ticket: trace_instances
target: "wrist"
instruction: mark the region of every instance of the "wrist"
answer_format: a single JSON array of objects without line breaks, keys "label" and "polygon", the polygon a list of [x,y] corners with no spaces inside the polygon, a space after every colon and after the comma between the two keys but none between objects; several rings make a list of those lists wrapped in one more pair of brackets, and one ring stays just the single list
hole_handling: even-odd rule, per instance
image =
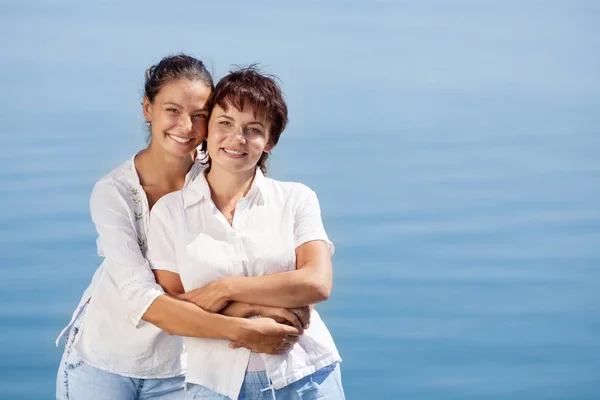
[{"label": "wrist", "polygon": [[219,290],[224,301],[236,301],[235,296],[235,277],[226,277],[217,281],[219,285]]},{"label": "wrist", "polygon": [[228,335],[230,340],[244,343],[245,341],[246,333],[249,329],[249,320],[242,318],[230,318],[230,324],[229,331]]},{"label": "wrist", "polygon": [[259,316],[261,313],[261,307],[260,305],[252,304],[248,304],[248,308],[247,317],[252,317]]}]

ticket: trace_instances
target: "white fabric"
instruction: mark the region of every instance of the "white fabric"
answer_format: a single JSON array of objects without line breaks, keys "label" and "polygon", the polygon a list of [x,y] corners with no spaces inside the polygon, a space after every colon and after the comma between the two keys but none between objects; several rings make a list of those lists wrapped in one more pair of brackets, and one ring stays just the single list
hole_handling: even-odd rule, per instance
[{"label": "white fabric", "polygon": [[[147,257],[152,268],[172,271],[179,274],[186,292],[204,286],[220,278],[230,276],[258,276],[294,270],[296,266],[295,249],[303,243],[314,240],[322,240],[328,243],[332,255],[334,250],[323,227],[318,200],[314,192],[302,184],[276,181],[265,177],[257,170],[253,184],[247,195],[238,202],[231,227],[211,199],[210,190],[203,173],[183,191],[170,194],[159,200],[153,209],[148,239],[149,247]],[[201,385],[237,400],[251,353],[248,349],[229,349],[227,340],[194,338],[184,338],[188,354],[187,382]],[[261,354],[267,373],[275,388],[279,389],[341,359],[330,334],[315,310],[311,317],[311,325],[288,353],[278,356]]]},{"label": "white fabric", "polygon": [[[96,272],[91,284],[86,290],[72,318],[75,318],[82,306],[91,298],[85,314],[75,346],[85,362],[101,370],[134,378],[165,378],[185,374],[186,364],[182,338],[170,335],[153,325],[142,320],[142,316],[153,301],[165,291],[156,283],[153,273],[144,256],[147,248],[146,239],[150,215],[147,199],[141,184],[132,158],[111,172],[96,183],[90,201],[91,216],[98,233],[97,245],[98,253],[104,260]],[[198,159],[186,177],[186,186],[203,169]],[[71,321],[61,336],[71,327]]]}]

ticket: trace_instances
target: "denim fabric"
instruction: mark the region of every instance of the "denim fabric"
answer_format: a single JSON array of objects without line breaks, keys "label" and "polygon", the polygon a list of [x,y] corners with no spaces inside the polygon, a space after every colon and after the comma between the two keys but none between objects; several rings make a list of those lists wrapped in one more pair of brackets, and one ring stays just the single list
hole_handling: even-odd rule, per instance
[{"label": "denim fabric", "polygon": [[[314,400],[318,399],[335,400],[344,400],[345,398],[342,386],[340,368],[338,363],[335,363],[280,389],[273,388],[265,371],[255,372],[247,372],[242,386],[238,400]],[[231,400],[229,397],[219,394],[200,385],[192,384],[188,384],[187,389],[186,400]]]},{"label": "denim fabric", "polygon": [[84,313],[81,313],[74,323],[69,333],[57,375],[56,398],[60,400],[141,400],[149,399],[158,400],[183,400],[185,396],[183,376],[159,379],[142,379],[132,378],[110,373],[93,367],[85,363],[77,353],[73,346],[77,338],[82,317]]}]

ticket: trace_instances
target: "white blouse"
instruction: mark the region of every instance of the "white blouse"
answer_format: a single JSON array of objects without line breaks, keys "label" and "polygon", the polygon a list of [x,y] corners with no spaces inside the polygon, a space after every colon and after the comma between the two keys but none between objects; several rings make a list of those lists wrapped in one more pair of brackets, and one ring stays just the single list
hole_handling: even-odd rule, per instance
[{"label": "white blouse", "polygon": [[[90,201],[91,216],[98,233],[97,245],[98,253],[104,260],[96,272],[73,315],[71,322],[63,331],[57,341],[68,331],[85,303],[91,298],[80,326],[75,348],[85,362],[92,366],[105,371],[125,376],[144,379],[172,377],[185,374],[186,363],[182,339],[168,334],[155,326],[140,319],[152,302],[165,292],[157,283],[145,257],[150,214],[147,199],[141,184],[132,158],[115,169],[96,183]],[[202,168],[198,159],[186,176],[185,185],[189,184]]]},{"label": "white blouse", "polygon": [[[153,208],[148,239],[149,247],[147,257],[153,269],[167,270],[180,274],[185,291],[202,287],[220,278],[231,276],[261,276],[296,269],[295,248],[311,240],[326,240],[333,255],[333,248],[323,227],[318,200],[314,192],[302,184],[276,181],[266,177],[257,169],[254,181],[247,195],[238,202],[232,225],[228,224],[211,199],[211,192],[203,172],[186,188],[181,191],[169,194],[160,199]],[[230,349],[227,340],[185,337],[185,344],[188,354],[188,370],[185,381],[205,386],[221,394],[237,399],[251,355],[246,348]],[[310,326],[288,352],[280,356],[261,354],[267,373],[275,388],[281,388],[341,359],[330,334],[317,312],[313,310]]]}]

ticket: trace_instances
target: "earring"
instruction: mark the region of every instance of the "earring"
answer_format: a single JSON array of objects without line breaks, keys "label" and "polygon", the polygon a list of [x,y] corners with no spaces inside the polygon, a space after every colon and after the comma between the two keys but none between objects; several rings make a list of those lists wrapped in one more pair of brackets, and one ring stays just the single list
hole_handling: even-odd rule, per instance
[{"label": "earring", "polygon": [[148,128],[151,124],[151,122],[150,121],[146,121],[146,126],[148,126]]}]

